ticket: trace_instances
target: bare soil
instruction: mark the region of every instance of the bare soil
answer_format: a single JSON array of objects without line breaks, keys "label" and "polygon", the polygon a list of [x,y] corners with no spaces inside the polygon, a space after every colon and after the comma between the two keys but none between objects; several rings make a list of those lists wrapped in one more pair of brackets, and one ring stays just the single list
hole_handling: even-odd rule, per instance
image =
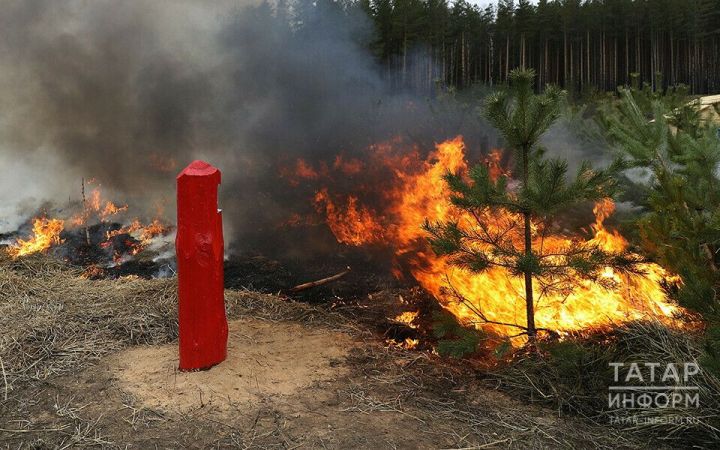
[{"label": "bare soil", "polygon": [[231,411],[238,408],[252,408],[264,400],[286,397],[311,386],[315,383],[332,381],[347,372],[344,360],[354,343],[346,334],[317,329],[313,329],[290,323],[279,326],[275,323],[254,319],[241,319],[229,322],[228,359],[209,370],[190,372],[178,372],[178,349],[176,344],[135,347],[121,352],[108,359],[111,373],[117,378],[119,387],[136,398],[141,406],[179,414],[185,414],[199,408],[209,407],[221,411]]}]

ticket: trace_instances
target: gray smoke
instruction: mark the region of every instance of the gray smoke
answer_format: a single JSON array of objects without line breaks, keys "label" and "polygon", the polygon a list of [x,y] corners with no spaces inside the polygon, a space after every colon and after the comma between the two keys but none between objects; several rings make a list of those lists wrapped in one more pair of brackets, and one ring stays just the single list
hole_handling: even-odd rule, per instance
[{"label": "gray smoke", "polygon": [[287,14],[274,14],[268,4],[235,6],[234,2],[213,2],[136,0],[131,2],[99,1],[20,0],[4,2],[0,21],[0,166],[5,174],[0,181],[0,214],[8,224],[43,200],[59,202],[78,197],[80,177],[97,179],[107,190],[135,208],[154,210],[157,201],[164,202],[169,221],[174,216],[174,175],[193,159],[206,159],[223,170],[221,200],[230,239],[265,230],[286,215],[289,208],[308,200],[304,190],[289,189],[278,177],[278,163],[300,157],[316,162],[341,152],[358,155],[371,143],[400,134],[429,149],[433,142],[462,133],[474,148],[485,129],[463,106],[445,108],[439,118],[424,95],[399,94],[390,90],[367,47],[371,25],[361,12],[343,12],[335,3],[299,3]]}]

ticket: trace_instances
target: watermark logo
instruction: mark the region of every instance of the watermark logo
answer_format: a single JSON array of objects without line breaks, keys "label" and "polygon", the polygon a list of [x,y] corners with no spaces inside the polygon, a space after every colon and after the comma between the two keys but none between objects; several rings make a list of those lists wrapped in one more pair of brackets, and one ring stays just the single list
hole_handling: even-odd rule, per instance
[{"label": "watermark logo", "polygon": [[[696,362],[679,363],[639,362],[625,363],[608,363],[613,370],[613,382],[608,388],[608,405],[610,409],[621,410],[684,409],[700,407],[700,398],[699,387],[693,383],[693,377],[700,373],[700,368]],[[688,422],[696,419],[692,417],[636,415],[632,414],[612,417],[610,423],[630,423],[635,424],[639,421],[657,421]]]}]

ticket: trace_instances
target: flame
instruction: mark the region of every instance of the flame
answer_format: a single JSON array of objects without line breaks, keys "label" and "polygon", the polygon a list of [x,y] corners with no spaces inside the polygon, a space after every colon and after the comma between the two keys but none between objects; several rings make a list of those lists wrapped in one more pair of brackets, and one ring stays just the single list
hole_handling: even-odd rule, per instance
[{"label": "flame", "polygon": [[[87,226],[92,219],[93,223],[120,220],[116,216],[128,210],[128,205],[119,206],[111,201],[103,199],[99,187],[97,187],[90,191],[82,205],[82,210],[66,220],[58,218],[49,219],[44,216],[33,218],[33,233],[27,240],[18,239],[16,243],[8,248],[8,252],[13,258],[47,250],[53,246],[61,244],[60,233],[66,229],[75,229]],[[124,234],[129,234],[134,239],[128,239],[123,243],[127,250],[113,255],[114,262],[120,261],[128,255],[135,255],[147,247],[155,237],[166,234],[171,231],[171,227],[164,225],[158,218],[147,224],[143,224],[137,217],[128,224],[118,229],[106,233],[106,240],[98,244],[101,248],[106,249],[113,246],[112,238]],[[95,180],[88,180],[87,185],[94,184]],[[161,206],[157,207],[161,213]]]},{"label": "flame", "polygon": [[62,242],[60,235],[64,228],[64,221],[59,219],[49,219],[45,217],[38,217],[33,220],[33,228],[32,235],[28,240],[18,239],[16,243],[8,248],[9,254],[14,258],[40,252],[47,251],[51,246],[56,245]]},{"label": "flame", "polygon": [[[123,205],[119,206],[109,200],[103,200],[99,187],[92,190],[87,197],[82,211],[70,218],[69,223],[74,226],[80,226],[88,222],[94,216],[103,222],[118,214],[127,211],[129,205]],[[91,180],[86,183],[91,184],[95,181]]]},{"label": "flame", "polygon": [[593,208],[593,212],[596,218],[595,222],[591,227],[595,234],[595,236],[592,241],[597,244],[603,249],[610,252],[620,252],[625,250],[628,244],[626,240],[615,230],[611,232],[605,229],[603,225],[605,219],[611,215],[615,209],[615,203],[610,199],[604,199],[597,202]]},{"label": "flame", "polygon": [[414,322],[417,318],[419,314],[419,311],[406,311],[396,316],[393,320],[397,322],[402,323],[406,325],[411,328],[417,328],[417,325],[414,324]]},{"label": "flame", "polygon": [[[134,242],[130,240],[125,240],[125,246],[129,249],[128,254],[135,255],[147,247],[155,237],[166,234],[170,231],[170,227],[166,226],[158,219],[154,219],[150,224],[144,225],[140,220],[136,218],[128,225],[106,233],[106,240],[103,244],[110,244],[110,240],[115,237],[120,235],[127,234],[134,238],[139,242]],[[115,253],[113,260],[117,263],[123,260],[124,255]]]},{"label": "flame", "polygon": [[346,161],[341,155],[337,155],[335,159],[333,166],[334,169],[338,170],[346,176],[350,176],[358,174],[363,170],[363,164],[360,160],[353,158]]},{"label": "flame", "polygon": [[406,338],[402,341],[398,341],[391,339],[385,341],[388,346],[405,349],[410,350],[415,349],[420,343],[419,339],[413,338]]},{"label": "flame", "polygon": [[347,205],[343,208],[337,207],[330,197],[326,188],[317,192],[315,196],[315,202],[316,208],[320,211],[324,211],[328,225],[340,243],[357,246],[381,240],[383,231],[382,227],[377,221],[372,212],[363,207],[358,207],[357,203],[358,201],[357,197],[349,196],[347,200]]},{"label": "flame", "polygon": [[100,217],[103,221],[110,217],[128,209],[128,205],[118,206],[108,200],[105,204],[101,212],[100,210],[99,212]]},{"label": "flame", "polygon": [[402,347],[409,350],[413,349],[417,347],[419,343],[419,339],[410,338],[406,338],[402,344]]},{"label": "flame", "polygon": [[[327,222],[339,242],[351,245],[360,245],[381,242],[394,248],[398,260],[407,265],[412,276],[448,310],[464,324],[505,336],[518,334],[518,328],[502,324],[525,326],[524,281],[503,268],[494,267],[479,274],[454,266],[446,257],[438,257],[428,247],[425,240],[426,233],[421,226],[425,221],[438,222],[457,220],[461,227],[468,229],[478,226],[471,214],[454,207],[449,200],[450,194],[443,176],[448,172],[465,172],[468,168],[462,136],[440,143],[423,161],[416,150],[399,153],[394,149],[398,142],[373,146],[369,148],[370,161],[384,166],[394,175],[389,188],[382,194],[388,207],[379,215],[359,204],[356,195],[347,197],[347,207],[339,208],[331,201],[327,188],[323,188],[315,195],[315,203],[325,206],[317,209],[325,213]],[[657,264],[643,263],[640,267],[644,275],[616,273],[608,266],[601,274],[602,283],[593,282],[577,276],[569,290],[561,293],[542,292],[535,282],[536,326],[564,334],[610,326],[633,320],[655,318],[672,325],[681,325],[678,316],[683,310],[667,298],[663,284],[679,282],[679,278],[669,273]],[[533,248],[542,248],[544,253],[563,250],[574,244],[595,245],[607,252],[619,252],[627,249],[628,243],[619,233],[605,229],[604,220],[614,212],[614,203],[607,198],[594,205],[595,222],[591,226],[594,236],[590,239],[556,233],[533,223]],[[518,228],[508,236],[519,246],[522,241],[522,217],[512,213],[488,210],[482,213],[495,230]],[[495,177],[506,173],[501,166],[502,153],[494,149],[484,162]],[[401,315],[395,319],[404,323],[410,316]],[[485,317],[482,321],[476,311],[482,311]]]}]

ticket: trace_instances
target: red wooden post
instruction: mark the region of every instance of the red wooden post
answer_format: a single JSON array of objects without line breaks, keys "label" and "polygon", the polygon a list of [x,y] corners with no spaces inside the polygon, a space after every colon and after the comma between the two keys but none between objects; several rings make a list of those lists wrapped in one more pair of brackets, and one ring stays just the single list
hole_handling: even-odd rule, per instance
[{"label": "red wooden post", "polygon": [[221,173],[218,169],[203,161],[194,161],[177,176],[177,220],[176,253],[177,257],[179,306],[178,312],[179,326],[179,370],[207,369],[225,360],[227,353],[228,326],[225,313],[223,264],[224,248],[222,229],[222,215],[217,203],[217,192],[221,179]]}]

